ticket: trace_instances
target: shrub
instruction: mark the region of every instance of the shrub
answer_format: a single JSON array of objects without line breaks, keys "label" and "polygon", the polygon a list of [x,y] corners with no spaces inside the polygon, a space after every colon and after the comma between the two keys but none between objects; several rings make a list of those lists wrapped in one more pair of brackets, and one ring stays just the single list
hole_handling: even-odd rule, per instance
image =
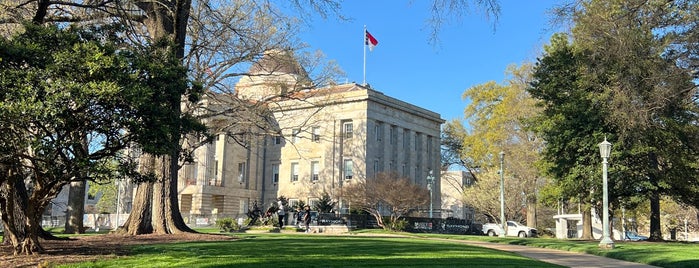
[{"label": "shrub", "polygon": [[394,231],[404,231],[406,230],[408,225],[408,221],[404,219],[399,219],[394,222],[389,222],[387,225],[389,230]]},{"label": "shrub", "polygon": [[228,217],[227,218],[223,218],[216,220],[216,226],[222,231],[227,232],[231,232],[240,230],[240,227],[235,219]]}]

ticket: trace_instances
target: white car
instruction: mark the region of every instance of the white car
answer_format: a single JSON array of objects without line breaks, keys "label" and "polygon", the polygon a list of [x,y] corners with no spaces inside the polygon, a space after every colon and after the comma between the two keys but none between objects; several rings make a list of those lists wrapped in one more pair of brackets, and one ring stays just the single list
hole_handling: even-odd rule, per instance
[{"label": "white car", "polygon": [[[538,234],[536,229],[531,227],[525,226],[513,221],[507,221],[507,231],[506,236],[515,236],[524,238],[525,237],[536,237]],[[498,236],[501,232],[502,228],[501,228],[500,224],[492,223],[487,223],[483,225],[482,232],[487,235],[492,236]]]}]

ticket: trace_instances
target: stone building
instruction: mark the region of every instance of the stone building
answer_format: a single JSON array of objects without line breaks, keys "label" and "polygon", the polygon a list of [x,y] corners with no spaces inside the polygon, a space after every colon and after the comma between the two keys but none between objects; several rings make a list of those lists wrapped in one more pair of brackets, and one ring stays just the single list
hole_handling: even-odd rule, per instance
[{"label": "stone building", "polygon": [[463,193],[464,189],[473,185],[474,181],[473,175],[467,171],[455,170],[453,171],[447,171],[442,174],[441,193],[442,203],[441,208],[443,217],[451,217],[468,220],[466,222],[473,222],[475,218],[475,209],[464,204],[463,199]]},{"label": "stone building", "polygon": [[[312,205],[324,194],[330,195],[338,204],[338,210],[345,212],[348,204],[341,199],[343,186],[361,180],[370,179],[379,172],[394,171],[418,184],[426,187],[426,177],[430,170],[438,171],[440,167],[440,127],[444,120],[436,113],[385,95],[366,86],[350,83],[320,88],[303,87],[309,83],[305,72],[289,54],[279,51],[271,51],[249,69],[250,76],[242,77],[236,87],[237,96],[222,100],[206,99],[204,105],[209,110],[220,111],[220,115],[204,122],[226,134],[239,129],[239,137],[219,133],[215,140],[196,149],[193,163],[185,165],[180,171],[180,207],[184,215],[206,215],[215,214],[236,217],[242,216],[256,201],[260,207],[270,206],[279,196],[287,197],[292,205],[300,201]],[[226,106],[236,102],[248,104],[246,114],[251,115],[249,122],[233,117],[226,117]],[[437,208],[441,207],[441,195],[436,191],[433,201]],[[435,189],[440,189],[439,172],[435,172]]]}]

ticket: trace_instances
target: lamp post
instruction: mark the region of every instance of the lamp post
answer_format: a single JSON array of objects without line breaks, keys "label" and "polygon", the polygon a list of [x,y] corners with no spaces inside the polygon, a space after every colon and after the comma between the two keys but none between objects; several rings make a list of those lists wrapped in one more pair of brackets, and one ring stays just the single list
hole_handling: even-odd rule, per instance
[{"label": "lamp post", "polygon": [[433,218],[433,186],[434,182],[433,171],[431,170],[430,169],[427,177],[426,179],[427,185],[430,195],[430,201],[429,214],[429,218]]},{"label": "lamp post", "polygon": [[499,169],[500,177],[500,212],[501,224],[501,228],[499,236],[501,237],[505,237],[506,233],[505,228],[506,230],[506,222],[504,210],[504,169],[503,171],[504,163],[504,158],[505,154],[502,150],[499,154],[500,160],[500,171]]},{"label": "lamp post", "polygon": [[605,136],[605,140],[599,144],[600,154],[603,160],[602,162],[603,166],[603,220],[602,218],[603,226],[603,236],[598,247],[608,249],[614,249],[614,241],[610,238],[609,221],[608,193],[607,164],[608,164],[607,159],[609,158],[612,144],[607,141]]}]

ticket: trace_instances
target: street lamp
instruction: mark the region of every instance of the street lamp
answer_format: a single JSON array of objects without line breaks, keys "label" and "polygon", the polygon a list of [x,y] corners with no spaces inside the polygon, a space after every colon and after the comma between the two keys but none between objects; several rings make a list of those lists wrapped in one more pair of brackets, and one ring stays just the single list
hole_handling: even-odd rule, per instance
[{"label": "street lamp", "polygon": [[505,154],[502,150],[499,154],[500,160],[500,171],[499,169],[500,176],[500,212],[501,224],[501,228],[499,236],[501,237],[505,237],[506,233],[505,228],[506,230],[506,223],[504,209],[504,172],[503,168],[504,164],[504,158]]},{"label": "street lamp", "polygon": [[426,179],[427,185],[430,195],[430,203],[429,214],[429,218],[433,218],[433,186],[434,182],[433,171],[431,170],[430,169],[427,177]]},{"label": "street lamp", "polygon": [[612,144],[607,141],[605,136],[605,140],[599,144],[600,154],[603,160],[602,162],[603,166],[603,231],[603,236],[600,242],[599,246],[600,248],[613,249],[614,247],[614,241],[610,238],[609,221],[608,193],[607,164],[608,164],[607,159],[609,158]]}]

